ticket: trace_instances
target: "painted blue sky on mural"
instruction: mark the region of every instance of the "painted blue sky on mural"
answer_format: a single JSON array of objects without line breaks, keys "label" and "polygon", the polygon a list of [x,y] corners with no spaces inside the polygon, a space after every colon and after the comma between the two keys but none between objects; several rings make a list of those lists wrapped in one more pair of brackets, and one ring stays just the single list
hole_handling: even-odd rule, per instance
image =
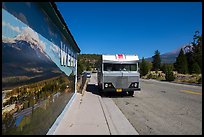
[{"label": "painted blue sky on mural", "polygon": [[51,42],[41,35],[34,31],[28,26],[23,23],[15,17],[6,11],[7,10],[2,9],[2,15],[4,20],[2,20],[2,38],[6,39],[10,39],[11,41],[17,39],[23,39],[28,41],[37,42],[37,45],[46,53],[45,57],[46,56],[52,60],[63,72],[69,76],[73,71],[74,75],[76,74],[75,68],[73,67],[69,67],[61,66],[60,63],[60,47]]}]

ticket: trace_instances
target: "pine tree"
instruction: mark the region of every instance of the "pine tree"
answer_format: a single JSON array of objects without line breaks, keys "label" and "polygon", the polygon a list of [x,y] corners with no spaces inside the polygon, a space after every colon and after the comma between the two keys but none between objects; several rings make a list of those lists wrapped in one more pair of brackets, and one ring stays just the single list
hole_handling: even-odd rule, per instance
[{"label": "pine tree", "polygon": [[152,62],[146,61],[148,69],[148,73],[152,68]]},{"label": "pine tree", "polygon": [[180,73],[184,74],[188,73],[188,66],[186,57],[183,51],[183,49],[181,49],[179,54],[177,58],[176,57],[175,67],[179,74]]},{"label": "pine tree", "polygon": [[147,63],[144,58],[143,56],[142,61],[140,64],[140,74],[141,76],[145,76],[148,72],[148,67]]},{"label": "pine tree", "polygon": [[193,60],[197,63],[198,66],[199,64],[199,68],[202,68],[202,36],[199,36],[199,31],[196,31],[193,39],[195,41],[192,42],[193,48],[192,47],[193,52],[192,56]]},{"label": "pine tree", "polygon": [[[197,63],[199,65],[200,71],[201,69],[202,67],[202,35],[199,35],[199,31],[196,31],[194,36],[193,39],[193,43],[192,41],[191,45],[188,45],[184,48],[191,49],[187,51],[186,54],[187,59],[188,63],[189,74],[190,73],[194,73],[192,72],[196,70],[192,70],[196,68],[193,68],[193,64]],[[202,73],[202,71],[201,71],[200,72]]]},{"label": "pine tree", "polygon": [[193,65],[192,63],[192,73],[196,74],[200,74],[201,72],[200,68],[197,62],[196,61]]},{"label": "pine tree", "polygon": [[153,68],[152,69],[156,71],[158,71],[160,69],[161,61],[160,57],[160,53],[157,49],[155,52],[155,55],[151,58],[153,58],[153,62],[152,62],[153,64]]},{"label": "pine tree", "polygon": [[192,63],[193,65],[195,61],[194,60],[192,54],[193,56],[193,52],[192,51],[188,51],[185,55],[187,60],[188,68],[188,72],[191,73],[192,71]]}]

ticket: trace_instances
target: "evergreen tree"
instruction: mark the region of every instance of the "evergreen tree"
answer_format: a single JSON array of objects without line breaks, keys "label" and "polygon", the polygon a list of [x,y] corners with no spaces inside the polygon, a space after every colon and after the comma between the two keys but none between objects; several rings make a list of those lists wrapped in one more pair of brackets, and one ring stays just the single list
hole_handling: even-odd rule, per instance
[{"label": "evergreen tree", "polygon": [[146,61],[148,69],[148,72],[151,71],[152,67],[152,62]]},{"label": "evergreen tree", "polygon": [[191,73],[192,73],[192,63],[193,65],[195,61],[194,60],[192,54],[193,56],[193,52],[191,51],[187,51],[189,52],[186,52],[185,56],[186,56],[188,67],[188,72]]},{"label": "evergreen tree", "polygon": [[163,64],[161,64],[160,70],[164,73],[165,73],[165,69],[166,65],[164,62]]},{"label": "evergreen tree", "polygon": [[183,49],[181,49],[179,54],[177,58],[176,57],[175,67],[179,74],[180,73],[184,74],[188,73],[188,66],[186,57],[183,51]]},{"label": "evergreen tree", "polygon": [[200,68],[197,62],[195,62],[192,66],[192,73],[196,74],[200,74],[201,72]]},{"label": "evergreen tree", "polygon": [[144,58],[143,56],[142,61],[140,64],[140,74],[141,76],[145,76],[148,72],[148,68],[147,63]]},{"label": "evergreen tree", "polygon": [[193,60],[197,63],[198,66],[199,64],[199,68],[202,68],[202,36],[199,36],[199,31],[196,31],[193,39],[192,46],[193,46],[192,50],[193,52],[192,56]]},{"label": "evergreen tree", "polygon": [[152,62],[153,64],[153,68],[152,69],[156,71],[158,71],[160,69],[161,61],[160,57],[160,53],[157,49],[155,52],[155,55],[151,58],[153,58],[153,62]]},{"label": "evergreen tree", "polygon": [[[199,65],[200,71],[201,69],[202,67],[202,35],[199,35],[199,31],[196,31],[194,36],[193,39],[193,43],[192,41],[191,45],[188,45],[184,48],[189,50],[186,51],[186,55],[188,63],[188,68],[190,73],[194,73],[195,69],[195,64],[193,69],[193,65],[191,65],[197,63]],[[202,73],[202,71],[201,71],[200,72]]]}]

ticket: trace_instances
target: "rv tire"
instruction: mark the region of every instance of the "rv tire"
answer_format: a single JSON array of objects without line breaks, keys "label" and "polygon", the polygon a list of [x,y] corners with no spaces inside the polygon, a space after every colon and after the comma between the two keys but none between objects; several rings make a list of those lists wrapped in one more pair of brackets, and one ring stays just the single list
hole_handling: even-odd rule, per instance
[{"label": "rv tire", "polygon": [[131,96],[133,96],[134,92],[135,91],[130,91],[127,93]]}]

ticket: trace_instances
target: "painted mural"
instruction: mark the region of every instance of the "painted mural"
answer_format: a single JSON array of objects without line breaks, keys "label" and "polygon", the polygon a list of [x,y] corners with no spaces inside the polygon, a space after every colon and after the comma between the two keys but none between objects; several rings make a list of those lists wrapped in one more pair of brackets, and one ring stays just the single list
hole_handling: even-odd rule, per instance
[{"label": "painted mural", "polygon": [[[59,31],[54,33],[51,30],[50,32],[58,42],[51,41],[46,38],[27,25],[32,23],[27,22],[27,24],[18,19],[5,8],[6,4],[4,2],[4,8],[2,8],[2,134],[46,134],[66,105],[75,92],[76,62],[76,53],[72,47],[64,40],[61,39],[62,35]],[[47,25],[47,29],[53,29],[51,24]],[[22,12],[21,16],[26,17]]]}]

